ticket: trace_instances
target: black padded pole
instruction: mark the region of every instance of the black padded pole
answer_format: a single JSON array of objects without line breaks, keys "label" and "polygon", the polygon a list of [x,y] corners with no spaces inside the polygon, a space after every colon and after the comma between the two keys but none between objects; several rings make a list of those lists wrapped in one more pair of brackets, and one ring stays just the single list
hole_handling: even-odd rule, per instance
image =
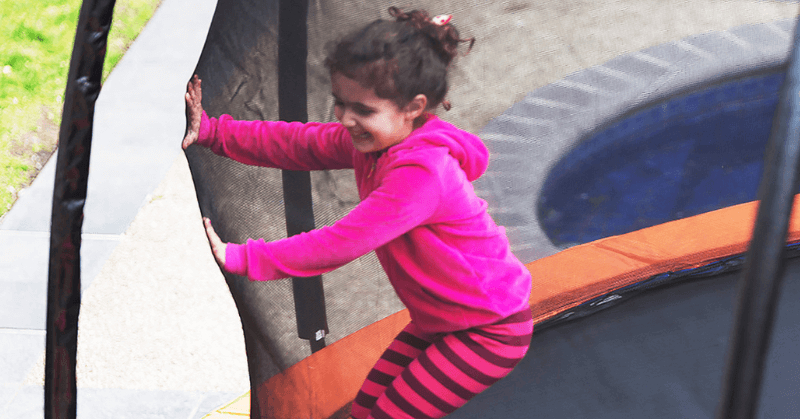
[{"label": "black padded pole", "polygon": [[115,0],[85,0],[81,6],[67,81],[58,148],[52,209],[46,330],[46,345],[44,399],[45,418],[75,418],[77,409],[76,370],[78,320],[81,297],[80,254],[83,210],[86,197],[95,102],[100,91],[102,71],[106,50],[107,35],[111,24]]},{"label": "black padded pole", "polygon": [[783,273],[788,226],[795,192],[798,187],[798,165],[800,161],[800,59],[800,35],[796,27],[785,80],[771,130],[764,166],[764,172],[759,189],[759,208],[742,278],[739,285],[738,304],[727,362],[727,367],[722,387],[723,392],[716,419],[743,419],[756,417],[759,395],[765,360],[769,344]]},{"label": "black padded pole", "polygon": [[[278,53],[278,78],[279,118],[284,121],[294,121],[307,122],[306,62],[308,53],[307,28],[308,0],[280,0],[279,6]],[[293,288],[299,338],[310,340],[311,350],[315,352],[325,346],[324,338],[328,331],[322,276],[307,278],[293,278]],[[306,172],[290,171],[282,171],[287,232],[289,236],[313,230],[315,226],[312,204],[310,173]]]}]

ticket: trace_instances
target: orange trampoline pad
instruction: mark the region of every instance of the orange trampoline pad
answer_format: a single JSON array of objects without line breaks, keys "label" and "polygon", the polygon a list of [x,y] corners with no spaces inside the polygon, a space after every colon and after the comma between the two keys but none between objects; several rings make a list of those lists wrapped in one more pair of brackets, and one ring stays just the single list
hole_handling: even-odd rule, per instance
[{"label": "orange trampoline pad", "polygon": [[[661,273],[701,267],[730,256],[744,253],[749,245],[758,208],[758,202],[754,201],[663,224],[618,236],[614,236],[571,248],[550,257],[538,260],[527,265],[533,279],[531,302],[534,320],[538,323],[584,302]],[[797,210],[800,205],[800,196],[795,196],[794,204],[786,242],[800,241],[800,215]]]}]

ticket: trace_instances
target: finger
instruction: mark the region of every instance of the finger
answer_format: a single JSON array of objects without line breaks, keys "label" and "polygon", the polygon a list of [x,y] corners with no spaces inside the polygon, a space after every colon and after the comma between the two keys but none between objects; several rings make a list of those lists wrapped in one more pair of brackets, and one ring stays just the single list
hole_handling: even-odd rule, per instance
[{"label": "finger", "polygon": [[206,231],[213,231],[213,227],[209,218],[205,217],[204,216],[203,221]]},{"label": "finger", "polygon": [[194,91],[195,85],[195,80],[191,78],[187,84],[187,93],[191,93]]},{"label": "finger", "polygon": [[223,266],[225,265],[225,259],[226,245],[219,237],[216,233],[211,223],[210,219],[204,217],[204,221],[209,242],[211,246],[212,252],[217,262]]},{"label": "finger", "polygon": [[196,89],[198,100],[201,100],[202,96],[202,81],[198,76],[197,78]]},{"label": "finger", "polygon": [[198,76],[196,75],[194,75],[190,82],[194,91],[195,90],[200,86],[200,80]]},{"label": "finger", "polygon": [[187,90],[187,105],[194,108],[200,106],[202,96],[202,92],[200,90],[200,86],[195,83],[190,83],[190,87]]},{"label": "finger", "polygon": [[219,243],[221,243],[221,240],[218,235],[217,235],[209,218],[204,218],[204,222],[208,238],[212,245]]}]

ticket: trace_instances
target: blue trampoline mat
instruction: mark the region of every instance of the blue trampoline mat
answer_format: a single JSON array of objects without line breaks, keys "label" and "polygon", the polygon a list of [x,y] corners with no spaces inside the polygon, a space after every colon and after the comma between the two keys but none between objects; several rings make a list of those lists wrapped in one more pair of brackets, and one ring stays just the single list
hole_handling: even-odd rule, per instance
[{"label": "blue trampoline mat", "polygon": [[537,207],[541,227],[556,245],[566,246],[583,243],[750,201],[755,200],[763,166],[763,160],[781,85],[785,75],[782,71],[753,75],[704,87],[657,103],[644,106],[599,129],[580,142],[553,167],[544,183]]}]

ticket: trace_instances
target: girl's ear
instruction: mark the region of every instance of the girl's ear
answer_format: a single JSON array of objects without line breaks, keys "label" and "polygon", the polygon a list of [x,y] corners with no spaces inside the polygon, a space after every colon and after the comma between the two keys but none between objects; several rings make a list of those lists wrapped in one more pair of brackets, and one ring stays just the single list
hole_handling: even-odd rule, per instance
[{"label": "girl's ear", "polygon": [[427,97],[423,94],[418,94],[407,104],[404,110],[409,120],[415,120],[424,113],[427,108]]}]

